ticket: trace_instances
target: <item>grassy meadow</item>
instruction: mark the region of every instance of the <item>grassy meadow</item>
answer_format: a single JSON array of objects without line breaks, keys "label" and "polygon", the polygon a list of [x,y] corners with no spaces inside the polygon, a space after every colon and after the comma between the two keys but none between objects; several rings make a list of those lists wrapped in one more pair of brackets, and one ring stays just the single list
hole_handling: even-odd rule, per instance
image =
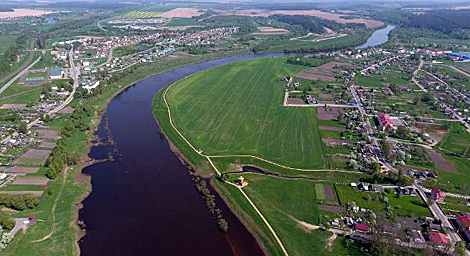
[{"label": "grassy meadow", "polygon": [[301,66],[286,64],[284,58],[267,58],[243,61],[225,65],[205,71],[178,82],[168,91],[167,98],[176,126],[195,147],[210,155],[253,155],[293,167],[304,168],[323,168],[324,162],[322,144],[317,126],[316,110],[311,108],[288,108],[282,107],[285,85],[279,78],[297,73],[306,68]]}]

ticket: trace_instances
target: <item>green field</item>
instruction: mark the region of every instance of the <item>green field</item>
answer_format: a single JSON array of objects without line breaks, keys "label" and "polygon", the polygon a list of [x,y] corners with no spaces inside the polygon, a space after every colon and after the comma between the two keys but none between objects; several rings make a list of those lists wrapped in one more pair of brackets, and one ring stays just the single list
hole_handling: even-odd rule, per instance
[{"label": "green field", "polygon": [[281,77],[296,73],[304,69],[302,66],[285,64],[285,58],[267,58],[243,61],[225,65],[203,72],[180,81],[173,85],[167,94],[167,98],[176,126],[197,149],[202,149],[206,155],[253,155],[286,165],[301,168],[320,168],[324,166],[322,144],[317,126],[316,110],[311,108],[288,108],[282,107],[283,95],[285,82],[279,81]]},{"label": "green field", "polygon": [[[319,225],[319,211],[317,207],[316,183],[312,181],[300,180],[288,180],[253,174],[244,175],[250,183],[244,190],[273,228],[290,255],[309,255],[314,251],[316,255],[358,255],[357,247],[351,247],[347,248],[343,246],[344,238],[338,237],[333,243],[331,247],[328,247],[325,240],[332,235],[330,232],[325,232],[317,230],[309,230],[298,222],[303,222],[315,225]],[[223,188],[223,193],[235,206],[237,210],[250,225],[251,229],[255,230],[259,237],[263,238],[272,237],[265,225],[259,218],[247,201],[238,190],[234,189],[233,186],[216,182],[217,186]],[[274,239],[268,242],[262,239],[263,243],[272,255],[278,255],[283,254]]]},{"label": "green field", "polygon": [[123,18],[144,19],[149,18],[156,18],[161,16],[162,12],[152,11],[132,11],[123,16]]},{"label": "green field", "polygon": [[453,122],[448,132],[439,144],[439,146],[447,150],[465,157],[469,157],[470,155],[469,148],[470,150],[470,134],[466,130],[463,124],[455,122]]}]

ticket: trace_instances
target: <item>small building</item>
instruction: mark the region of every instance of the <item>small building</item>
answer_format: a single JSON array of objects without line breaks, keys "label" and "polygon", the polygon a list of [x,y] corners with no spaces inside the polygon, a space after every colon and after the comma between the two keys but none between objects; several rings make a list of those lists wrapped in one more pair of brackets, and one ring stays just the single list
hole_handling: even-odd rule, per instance
[{"label": "small building", "polygon": [[363,232],[366,233],[370,232],[370,228],[369,225],[362,223],[356,223],[355,226],[355,230],[359,232]]},{"label": "small building", "polygon": [[429,238],[431,243],[438,245],[446,245],[450,243],[450,238],[446,235],[442,233],[438,232],[429,232]]},{"label": "small building", "polygon": [[63,68],[59,68],[55,67],[57,68],[52,68],[50,72],[50,79],[62,79],[64,74],[64,72]]},{"label": "small building", "polygon": [[242,176],[241,175],[237,181],[240,186],[246,186],[248,185],[248,181]]},{"label": "small building", "polygon": [[434,197],[435,201],[440,202],[444,201],[446,196],[444,192],[443,192],[438,188],[433,188],[431,191],[431,196]]},{"label": "small building", "polygon": [[378,115],[378,119],[380,126],[383,131],[389,128],[393,130],[397,129],[396,128],[393,122],[388,114],[381,113],[379,114]]},{"label": "small building", "polygon": [[467,237],[468,240],[470,240],[470,217],[468,216],[457,216],[457,218],[456,219],[459,226],[459,228],[463,234]]}]

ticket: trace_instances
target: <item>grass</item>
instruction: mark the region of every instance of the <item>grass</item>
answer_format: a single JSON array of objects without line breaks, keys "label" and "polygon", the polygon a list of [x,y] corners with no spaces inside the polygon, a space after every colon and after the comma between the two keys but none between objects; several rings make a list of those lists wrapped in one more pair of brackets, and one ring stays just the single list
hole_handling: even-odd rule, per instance
[{"label": "grass", "polygon": [[466,130],[462,123],[453,122],[450,127],[448,132],[439,144],[439,146],[447,150],[457,154],[466,157],[470,156],[469,148],[470,150],[470,134]]},{"label": "grass", "polygon": [[194,19],[190,18],[174,18],[164,26],[170,27],[187,26],[203,25],[203,24]]},{"label": "grass", "polygon": [[233,155],[237,154],[254,155],[286,165],[302,168],[320,168],[324,166],[324,161],[320,137],[317,127],[316,110],[309,108],[285,108],[281,106],[285,82],[279,82],[279,78],[299,71],[305,68],[295,65],[284,64],[285,58],[267,58],[237,62],[221,66],[211,70],[205,71],[176,83],[168,93],[167,97],[176,126],[195,147],[211,155]]},{"label": "grass", "polygon": [[274,42],[270,42],[275,45],[270,46],[268,51],[271,52],[296,51],[303,49],[319,48],[326,47],[330,47],[339,45],[350,46],[357,44],[362,39],[368,38],[367,37],[359,33],[357,34],[353,34],[338,38],[320,41],[316,42],[297,40],[282,40]]},{"label": "grass", "polygon": [[319,183],[317,183],[316,185],[315,183],[315,188],[316,196],[318,200],[326,200],[326,196],[324,188],[324,185]]},{"label": "grass", "polygon": [[[352,187],[341,185],[334,185],[338,194],[341,205],[345,206],[349,202],[355,202],[357,206],[373,210],[378,212],[385,211],[387,204],[380,199],[380,194],[373,192],[363,192]],[[399,198],[395,195],[391,193],[386,193],[385,195],[389,201],[388,205],[393,206],[395,214],[399,216],[413,216],[417,217],[424,216],[430,216],[430,213],[426,206],[419,196],[403,196]]]}]

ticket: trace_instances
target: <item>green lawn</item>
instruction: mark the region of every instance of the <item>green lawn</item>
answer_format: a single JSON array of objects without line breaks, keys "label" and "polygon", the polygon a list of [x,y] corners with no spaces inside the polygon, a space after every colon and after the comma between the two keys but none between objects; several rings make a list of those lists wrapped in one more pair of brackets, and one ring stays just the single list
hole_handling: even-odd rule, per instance
[{"label": "green lawn", "polygon": [[285,58],[267,58],[243,61],[225,65],[209,70],[179,81],[169,90],[167,97],[175,124],[184,135],[196,148],[201,149],[207,154],[214,155],[233,155],[237,154],[254,155],[283,164],[300,168],[320,168],[324,166],[324,162],[320,136],[317,126],[316,110],[311,108],[284,108],[282,105],[285,83],[278,80],[282,77],[303,70],[302,66],[285,64]]}]

